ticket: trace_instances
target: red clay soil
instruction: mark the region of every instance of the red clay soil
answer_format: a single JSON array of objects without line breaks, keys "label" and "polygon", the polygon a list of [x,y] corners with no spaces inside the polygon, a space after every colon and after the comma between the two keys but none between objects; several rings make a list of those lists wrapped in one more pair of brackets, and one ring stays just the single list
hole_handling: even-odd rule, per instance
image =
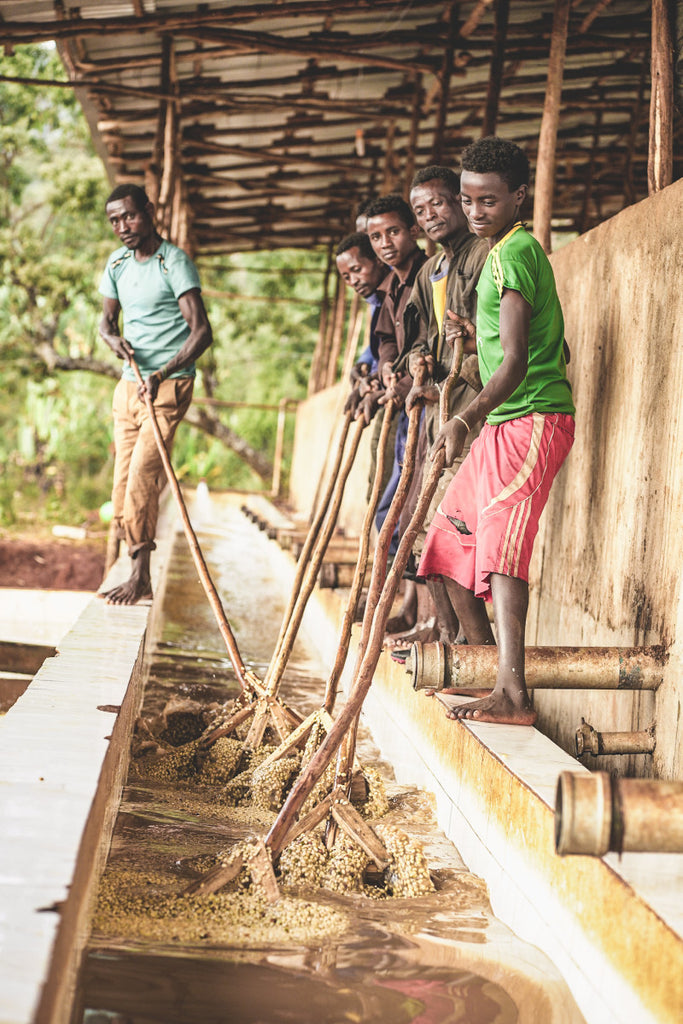
[{"label": "red clay soil", "polygon": [[105,542],[81,544],[69,541],[61,542],[49,540],[30,541],[22,539],[0,539],[0,587],[56,590],[96,591],[102,581],[105,564]]}]

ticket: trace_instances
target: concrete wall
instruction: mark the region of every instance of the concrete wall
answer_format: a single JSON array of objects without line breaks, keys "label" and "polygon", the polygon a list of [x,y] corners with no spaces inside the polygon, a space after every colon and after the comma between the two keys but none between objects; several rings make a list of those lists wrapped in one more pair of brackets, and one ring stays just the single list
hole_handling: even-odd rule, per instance
[{"label": "concrete wall", "polygon": [[587,765],[639,774],[682,775],[680,717],[683,692],[681,657],[683,534],[683,292],[681,288],[683,181],[628,209],[552,255],[571,351],[570,373],[577,407],[577,429],[574,449],[555,485],[538,539],[534,565],[534,598],[527,642],[542,644],[666,644],[671,654],[664,685],[655,696],[619,692],[612,695],[537,694],[541,727],[567,749],[582,715],[598,730],[644,729],[656,720],[657,746],[654,757],[585,759]]},{"label": "concrete wall", "polygon": [[[299,405],[297,412],[294,449],[290,479],[290,501],[295,509],[307,517],[320,499],[326,488],[340,443],[342,423],[344,418],[343,407],[349,391],[348,384],[340,384],[318,393]],[[366,508],[370,465],[370,441],[371,427],[363,429],[363,436],[345,487],[338,520],[338,528],[350,537],[359,533]],[[353,433],[358,429],[354,421],[350,428],[345,450],[349,448]]]},{"label": "concrete wall", "polygon": [[[570,372],[577,408],[576,444],[554,487],[537,542],[532,567],[532,593],[527,640],[528,644],[615,645],[666,644],[671,655],[659,693],[538,692],[539,727],[570,753],[574,752],[574,735],[582,716],[599,731],[643,730],[657,720],[656,754],[616,758],[584,758],[585,765],[630,774],[680,777],[683,769],[681,739],[683,599],[679,574],[683,560],[683,424],[680,407],[683,390],[683,292],[681,288],[683,180],[657,195],[630,208],[553,254],[552,260],[565,315],[567,338],[572,351]],[[334,447],[333,424],[339,425],[346,386],[318,394],[299,408],[290,498],[297,509],[308,510],[315,495],[323,463]],[[357,532],[363,515],[370,439],[364,438],[339,519],[347,533]]]}]

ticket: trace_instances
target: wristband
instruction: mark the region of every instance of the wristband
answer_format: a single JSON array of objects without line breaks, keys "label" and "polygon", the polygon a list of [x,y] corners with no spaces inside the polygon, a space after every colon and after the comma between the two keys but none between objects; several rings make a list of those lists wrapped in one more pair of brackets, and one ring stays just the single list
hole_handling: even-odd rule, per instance
[{"label": "wristband", "polygon": [[454,414],[453,418],[460,421],[460,422],[464,424],[468,432],[470,432],[471,428],[467,422],[460,415]]}]

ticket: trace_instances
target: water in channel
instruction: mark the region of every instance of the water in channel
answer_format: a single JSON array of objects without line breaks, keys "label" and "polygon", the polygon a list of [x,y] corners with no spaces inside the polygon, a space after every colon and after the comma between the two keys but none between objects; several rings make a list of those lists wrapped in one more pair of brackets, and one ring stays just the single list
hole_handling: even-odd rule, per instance
[{"label": "water in channel", "polygon": [[[469,873],[454,847],[437,828],[428,795],[398,784],[362,726],[358,750],[361,762],[380,771],[390,800],[389,820],[423,843],[436,892],[414,899],[372,899],[358,893],[340,893],[321,888],[305,894],[313,910],[311,934],[293,924],[290,936],[280,930],[271,938],[256,925],[218,935],[210,925],[163,921],[155,928],[155,894],[173,888],[180,895],[193,877],[191,867],[251,833],[265,834],[275,814],[247,815],[183,784],[139,776],[131,769],[117,820],[102,891],[122,886],[130,873],[149,884],[149,899],[135,902],[131,913],[117,921],[97,912],[82,969],[72,1024],[380,1024],[580,1024],[583,1020],[563,980],[543,953],[517,939],[491,912],[484,883]],[[263,679],[275,642],[288,593],[273,572],[274,545],[241,513],[237,497],[200,494],[190,508],[203,552],[248,668]],[[148,641],[144,717],[158,714],[172,696],[207,703],[225,701],[239,690],[210,607],[198,579],[183,533],[176,535],[163,595],[163,607]],[[326,669],[303,633],[294,649],[280,695],[304,716],[321,705]],[[319,930],[327,915],[346,924],[325,934]]]}]

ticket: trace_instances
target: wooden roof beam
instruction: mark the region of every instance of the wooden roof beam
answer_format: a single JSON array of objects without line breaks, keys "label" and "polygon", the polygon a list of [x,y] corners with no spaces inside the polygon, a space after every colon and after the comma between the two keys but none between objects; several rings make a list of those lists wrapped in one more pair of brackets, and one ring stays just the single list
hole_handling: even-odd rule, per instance
[{"label": "wooden roof beam", "polygon": [[[375,53],[367,46],[363,51],[357,50],[348,45],[340,47],[325,43],[320,38],[309,36],[298,38],[276,35],[264,32],[249,32],[242,30],[227,30],[211,29],[207,34],[198,29],[185,33],[185,37],[200,42],[223,42],[240,52],[283,54],[299,55],[318,59],[323,58],[339,60],[368,67],[375,67],[404,72],[411,70],[433,72],[435,68],[433,61],[424,60],[417,57],[406,60],[401,60]],[[389,45],[386,36],[382,36],[382,45]]]},{"label": "wooden roof beam", "polygon": [[[318,15],[325,19],[331,12],[340,13],[349,10],[356,12],[364,11],[373,16],[378,9],[395,9],[396,0],[289,0],[277,0],[276,10],[271,0],[262,3],[227,6],[216,9],[203,8],[198,4],[196,10],[174,13],[166,10],[158,14],[146,14],[141,0],[132,0],[136,14],[135,18],[128,16],[108,18],[81,17],[79,13],[70,17],[73,34],[84,36],[122,29],[135,32],[164,31],[175,33],[189,25],[234,24],[263,19],[308,17]],[[29,39],[12,39],[12,43],[45,41],[54,39],[54,22],[50,20],[28,20],[14,19],[3,23],[3,37],[5,24],[11,26],[11,31],[22,35],[34,33]],[[431,8],[438,7],[437,3],[422,0],[417,4],[413,1],[414,6]]]},{"label": "wooden roof beam", "polygon": [[348,173],[352,171],[353,165],[352,161],[345,163],[323,157],[307,156],[294,154],[290,155],[274,151],[268,147],[254,148],[235,146],[210,142],[187,136],[183,152],[189,156],[203,152],[212,152],[241,157],[249,157],[257,165],[272,163],[280,165],[301,164],[311,166],[319,166]]},{"label": "wooden roof beam", "polygon": [[[416,58],[408,62],[366,51],[361,52],[348,46],[335,46],[317,38],[309,36],[298,38],[238,29],[223,29],[216,26],[217,17],[210,27],[205,28],[208,18],[189,12],[186,16],[170,15],[166,11],[161,14],[135,18],[126,17],[100,18],[75,17],[55,22],[29,22],[11,21],[3,23],[3,36],[14,45],[46,41],[82,39],[92,35],[156,33],[173,34],[181,33],[184,38],[200,42],[220,40],[235,49],[255,52],[300,54],[317,57],[329,57],[367,66],[383,67],[401,71],[410,69],[432,71],[433,63]],[[381,45],[389,47],[393,44],[384,33]],[[205,61],[210,51],[202,55]],[[196,60],[196,52],[191,57]]]}]

